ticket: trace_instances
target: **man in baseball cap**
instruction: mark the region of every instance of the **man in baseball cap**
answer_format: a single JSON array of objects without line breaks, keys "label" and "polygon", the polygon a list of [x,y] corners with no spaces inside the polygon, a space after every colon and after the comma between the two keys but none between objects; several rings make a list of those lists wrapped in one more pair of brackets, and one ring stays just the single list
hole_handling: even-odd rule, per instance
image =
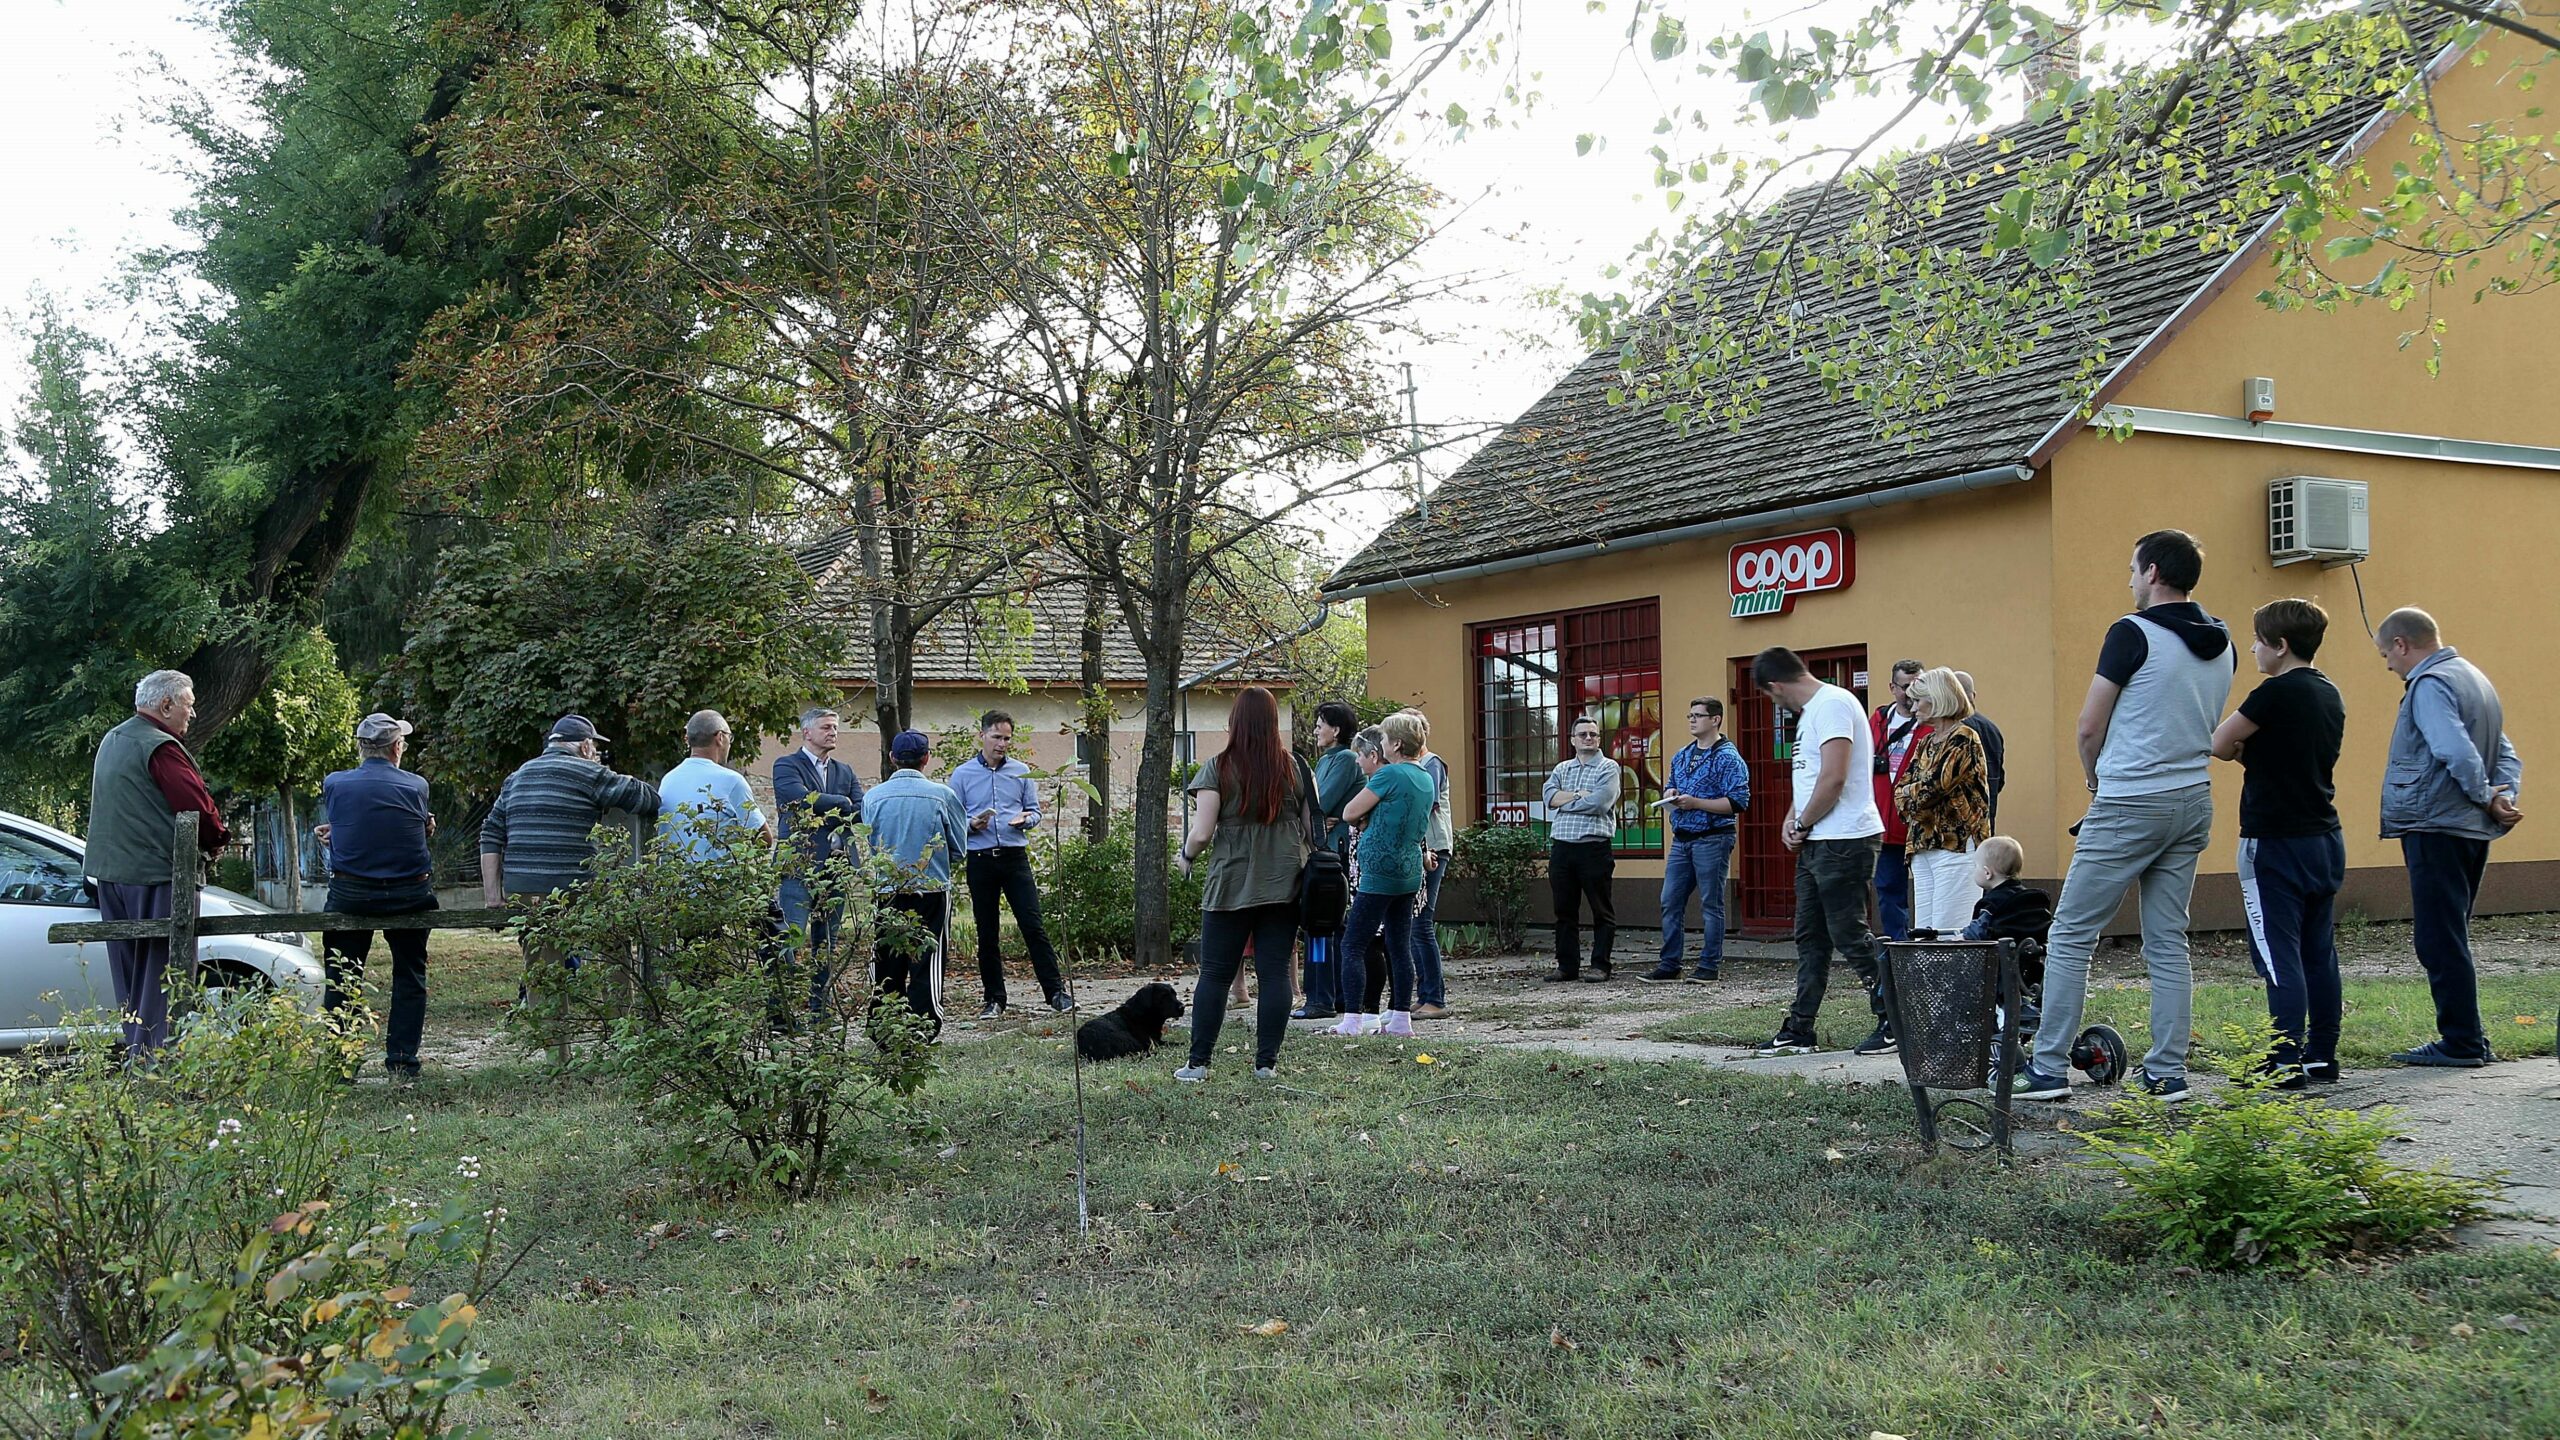
[{"label": "man in baseball cap", "polygon": [[874,949],[873,978],[877,990],[900,995],[936,1036],[942,1025],[941,991],[949,930],[949,894],[953,860],[966,854],[967,827],[961,800],[951,787],[926,776],[933,745],[924,733],[909,729],[891,739],[892,774],[863,792],[861,818],[870,831],[872,853],[885,856],[894,864],[894,877],[876,898],[880,910],[902,912],[913,919],[912,934],[892,936],[892,926],[883,925]]},{"label": "man in baseball cap", "polygon": [[[332,877],[327,901],[329,911],[356,916],[403,916],[437,908],[428,847],[434,828],[427,781],[401,768],[411,724],[378,711],[365,716],[354,728],[361,764],[326,776],[321,787],[321,839],[329,849]],[[426,999],[426,929],[395,929],[385,932],[393,963],[390,1006],[384,1032],[385,1066],[394,1083],[414,1082],[419,1072],[419,1049]],[[325,1006],[333,1012],[361,1005],[365,969],[375,932],[369,929],[324,930]]]},{"label": "man in baseball cap", "polygon": [[554,723],[547,737],[547,743],[557,744],[561,743],[596,742],[600,739],[597,729],[586,717],[573,713],[562,717]]},{"label": "man in baseball cap", "polygon": [[[596,727],[583,716],[572,714],[553,722],[545,749],[508,776],[480,831],[481,872],[486,905],[494,909],[505,905],[507,896],[531,896],[578,889],[587,883],[594,854],[590,833],[609,811],[625,811],[642,820],[654,820],[659,810],[659,791],[650,783],[616,773],[601,763]],[[528,976],[539,976],[569,961],[569,957],[538,952],[527,944]]]}]

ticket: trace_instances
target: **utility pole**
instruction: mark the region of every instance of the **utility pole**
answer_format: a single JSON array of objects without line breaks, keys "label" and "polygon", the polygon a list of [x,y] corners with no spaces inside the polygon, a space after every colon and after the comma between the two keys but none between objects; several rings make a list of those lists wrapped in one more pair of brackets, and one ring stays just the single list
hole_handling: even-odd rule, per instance
[{"label": "utility pole", "polygon": [[1429,519],[1429,508],[1421,459],[1418,422],[1417,393],[1410,362],[1402,365],[1405,381],[1402,393],[1407,402],[1408,416],[1408,453],[1413,465],[1413,483],[1418,517],[1426,523]]}]

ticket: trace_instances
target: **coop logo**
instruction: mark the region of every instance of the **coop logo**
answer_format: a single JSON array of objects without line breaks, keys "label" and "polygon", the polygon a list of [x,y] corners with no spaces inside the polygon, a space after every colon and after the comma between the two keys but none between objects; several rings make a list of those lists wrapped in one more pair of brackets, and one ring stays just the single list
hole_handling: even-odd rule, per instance
[{"label": "coop logo", "polygon": [[1854,578],[1854,552],[1852,536],[1841,528],[1828,529],[1754,541],[1733,547],[1729,552],[1728,573],[1732,618],[1746,618],[1787,613],[1798,595],[1846,588]]}]

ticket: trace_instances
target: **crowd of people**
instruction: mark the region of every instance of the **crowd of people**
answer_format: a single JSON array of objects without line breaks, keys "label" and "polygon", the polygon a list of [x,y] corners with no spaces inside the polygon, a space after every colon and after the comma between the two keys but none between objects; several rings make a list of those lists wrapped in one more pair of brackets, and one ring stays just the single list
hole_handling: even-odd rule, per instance
[{"label": "crowd of people", "polygon": [[[2006,749],[1964,672],[1899,660],[1874,712],[1780,646],[1752,661],[1752,685],[1792,718],[1790,792],[1777,835],[1795,858],[1796,990],[1765,1056],[1809,1052],[1835,954],[1856,972],[1875,1020],[1861,1055],[1898,1049],[1879,982],[1879,938],[2037,938],[2043,965],[2013,1097],[2064,1098],[2099,932],[2128,894],[2138,897],[2152,1024],[2136,1082],[2150,1096],[2184,1099],[2191,1025],[2190,900],[2213,814],[2209,769],[2216,758],[2242,766],[2238,870],[2250,944],[2266,986],[2281,1085],[2337,1080],[2341,993],[2333,926],[2346,858],[2333,778],[2347,719],[2338,690],[2315,666],[2329,617],[2311,600],[2279,599],[2254,612],[2250,650],[2263,681],[2226,717],[2239,654],[2227,628],[2194,600],[2204,553],[2183,531],[2157,530],[2135,543],[2128,580],[2135,608],[2106,632],[2075,732],[2090,795],[2058,900],[2024,884],[2025,848],[1995,831]],[[834,753],[843,727],[832,709],[811,707],[772,773],[779,821],[767,821],[729,757],[734,738],[724,716],[705,709],[686,722],[688,757],[654,785],[610,770],[591,722],[568,714],[503,785],[479,832],[482,887],[491,907],[587,884],[595,826],[611,810],[657,820],[669,843],[699,857],[751,833],[800,857],[774,897],[779,928],[823,947],[842,917],[802,876],[854,844],[857,823],[907,877],[882,902],[912,917],[924,943],[882,941],[872,978],[940,1030],[952,884],[969,886],[986,1020],[1009,1009],[999,925],[1009,907],[1049,1011],[1077,1008],[1044,925],[1028,847],[1043,810],[1005,712],[980,716],[976,753],[936,781],[930,737],[908,730],[890,741],[890,773],[868,789]],[[1249,686],[1234,700],[1226,747],[1189,781],[1194,807],[1175,862],[1187,875],[1204,862],[1200,962],[1184,1082],[1204,1081],[1248,960],[1257,979],[1255,1073],[1272,1075],[1290,1021],[1331,1021],[1330,1034],[1402,1034],[1449,1011],[1436,908],[1453,856],[1449,766],[1431,750],[1429,720],[1408,708],[1365,728],[1341,701],[1317,707],[1313,764],[1292,753],[1271,691]],[[2467,931],[2490,845],[2520,822],[2521,768],[2493,687],[2418,609],[2400,609],[2376,626],[2373,644],[2404,687],[2385,766],[2380,830],[2400,842],[2439,1036],[2394,1058],[2414,1066],[2475,1067],[2491,1060]],[[154,671],[96,755],[86,869],[107,920],[170,914],[169,818],[193,809],[208,853],[228,837],[184,743],[195,699],[183,673]],[[1724,961],[1726,879],[1752,787],[1716,696],[1689,702],[1689,741],[1668,763],[1659,957],[1646,982],[1714,982]],[[402,767],[411,726],[379,712],[355,726],[360,763],[323,781],[323,838],[331,858],[330,910],[350,917],[393,917],[435,908],[428,782]],[[1557,984],[1611,978],[1621,773],[1595,717],[1581,716],[1544,786]],[[166,1041],[166,940],[110,941],[111,972],[129,1046],[144,1053]],[[414,1078],[426,996],[425,930],[394,929],[385,1068]],[[323,935],[329,1007],[353,1003],[374,933],[352,928]],[[1308,923],[1315,856],[1349,883],[1339,925]],[[1704,922],[1694,957],[1684,927],[1693,898]]]}]

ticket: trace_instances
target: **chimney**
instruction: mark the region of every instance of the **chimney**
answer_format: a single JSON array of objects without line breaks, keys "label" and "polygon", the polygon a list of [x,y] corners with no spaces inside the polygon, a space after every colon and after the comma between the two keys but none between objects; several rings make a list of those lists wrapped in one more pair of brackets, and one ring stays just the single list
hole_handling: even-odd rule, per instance
[{"label": "chimney", "polygon": [[2082,53],[2081,44],[2082,26],[2076,22],[2057,23],[2052,39],[2030,57],[2025,67],[2028,95],[2031,102],[2057,87],[2066,88],[2080,77]]}]

